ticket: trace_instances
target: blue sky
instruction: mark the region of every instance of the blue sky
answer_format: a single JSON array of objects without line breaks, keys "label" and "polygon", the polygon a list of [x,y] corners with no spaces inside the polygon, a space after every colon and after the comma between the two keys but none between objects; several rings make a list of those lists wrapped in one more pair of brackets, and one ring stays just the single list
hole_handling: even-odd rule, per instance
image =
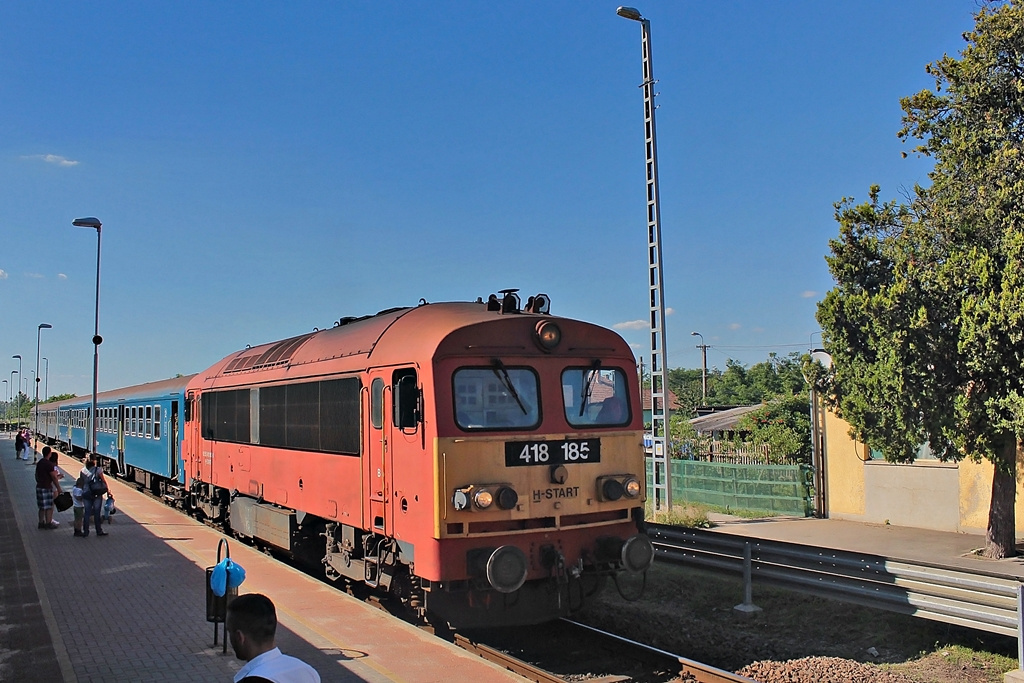
[{"label": "blue sky", "polygon": [[[89,393],[91,384],[96,231],[71,227],[74,217],[97,216],[102,222],[100,390],[199,371],[237,349],[329,326],[338,318],[427,301],[471,300],[510,286],[551,295],[554,313],[617,327],[641,356],[648,356],[648,333],[629,324],[648,316],[640,25],[615,15],[616,3],[585,1],[510,2],[86,3],[7,0],[0,5],[0,308],[0,377],[10,380],[21,353],[27,378],[35,368],[37,324],[45,322],[41,355],[49,359],[48,393]],[[832,284],[823,258],[836,231],[832,204],[846,195],[864,199],[870,184],[879,183],[887,199],[926,179],[928,161],[901,157],[899,98],[932,85],[925,63],[959,52],[977,6],[973,0],[822,2],[645,2],[636,6],[652,23],[653,68],[658,84],[657,112],[669,367],[700,367],[693,330],[705,336],[709,366],[723,367],[730,356],[748,365],[818,343],[815,305]]]}]

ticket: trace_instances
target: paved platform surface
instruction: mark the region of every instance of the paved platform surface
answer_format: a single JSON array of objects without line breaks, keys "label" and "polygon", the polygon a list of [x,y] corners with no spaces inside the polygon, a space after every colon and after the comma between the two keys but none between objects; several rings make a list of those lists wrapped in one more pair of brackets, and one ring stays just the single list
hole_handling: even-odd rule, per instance
[{"label": "paved platform surface", "polygon": [[[105,537],[74,538],[72,510],[56,514],[60,529],[38,530],[33,466],[16,458],[10,434],[0,436],[0,681],[76,682],[81,681],[230,682],[243,663],[213,641],[214,626],[205,620],[205,568],[214,565],[221,534],[114,479],[109,481],[119,509]],[[241,544],[229,541],[230,557],[246,569],[247,577],[239,592],[261,592],[274,600],[278,613],[277,643],[282,651],[305,660],[318,670],[324,682],[411,683],[462,680],[501,682],[524,680]],[[64,489],[70,489],[82,465],[76,461],[60,455]]]},{"label": "paved platform surface", "polygon": [[1013,577],[1024,580],[1024,557],[1020,556],[992,561],[974,552],[985,547],[984,535],[945,532],[898,526],[871,524],[842,520],[786,517],[751,520],[725,515],[712,514],[708,517],[716,526],[711,530],[720,533],[877,555],[892,560],[906,560],[962,570]]}]

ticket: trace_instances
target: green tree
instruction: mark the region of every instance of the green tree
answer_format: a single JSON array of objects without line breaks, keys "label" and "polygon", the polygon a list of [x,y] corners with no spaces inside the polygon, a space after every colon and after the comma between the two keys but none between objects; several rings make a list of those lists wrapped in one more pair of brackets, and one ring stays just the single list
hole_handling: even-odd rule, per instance
[{"label": "green tree", "polygon": [[825,347],[835,364],[821,384],[829,404],[852,425],[852,434],[893,461],[912,461],[920,444],[927,442],[940,459],[988,458],[995,464],[985,555],[998,558],[1014,554],[1015,449],[1024,435],[1024,142],[1024,3],[1013,0],[980,8],[959,59],[947,56],[927,66],[936,87],[902,100],[903,122],[899,137],[921,141],[913,150],[934,160],[930,187],[916,187],[906,203],[880,202],[878,186],[872,186],[868,202],[858,205],[846,198],[835,205],[840,237],[830,242],[832,254],[827,260],[836,284],[818,307]]},{"label": "green tree", "polygon": [[774,463],[789,463],[793,461],[810,464],[811,448],[809,406],[809,398],[807,392],[800,394],[780,395],[770,400],[760,408],[743,416],[737,425],[739,430],[747,433],[746,441],[756,446],[768,445],[770,461]]}]

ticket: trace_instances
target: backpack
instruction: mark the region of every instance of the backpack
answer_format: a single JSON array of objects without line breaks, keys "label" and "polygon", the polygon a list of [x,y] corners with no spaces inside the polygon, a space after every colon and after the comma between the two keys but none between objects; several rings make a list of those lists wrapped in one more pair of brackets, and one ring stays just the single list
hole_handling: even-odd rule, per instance
[{"label": "backpack", "polygon": [[102,496],[108,492],[106,484],[101,474],[101,471],[98,466],[91,472],[87,482],[87,488],[92,497]]}]

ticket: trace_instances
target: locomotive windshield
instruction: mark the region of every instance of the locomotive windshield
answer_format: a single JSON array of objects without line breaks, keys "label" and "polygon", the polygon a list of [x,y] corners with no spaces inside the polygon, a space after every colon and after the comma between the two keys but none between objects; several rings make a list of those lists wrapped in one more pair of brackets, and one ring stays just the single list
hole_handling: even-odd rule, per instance
[{"label": "locomotive windshield", "polygon": [[562,372],[562,392],[566,418],[570,425],[581,427],[594,426],[618,426],[627,424],[630,420],[630,404],[626,379],[622,371],[616,368],[601,368],[599,363],[595,362],[590,368],[569,368]]},{"label": "locomotive windshield", "polygon": [[456,422],[460,428],[468,430],[509,429],[524,429],[536,427],[539,423],[538,379],[536,373],[530,368],[505,367],[499,360],[490,366],[458,369],[454,375],[454,390]]}]

